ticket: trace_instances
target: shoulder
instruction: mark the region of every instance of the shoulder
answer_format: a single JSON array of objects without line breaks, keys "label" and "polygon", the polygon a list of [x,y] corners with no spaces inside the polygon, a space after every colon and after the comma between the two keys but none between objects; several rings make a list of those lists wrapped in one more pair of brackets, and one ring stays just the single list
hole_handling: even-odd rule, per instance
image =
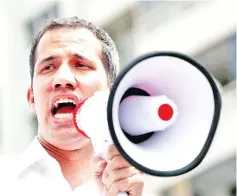
[{"label": "shoulder", "polygon": [[16,154],[12,154],[0,155],[0,177],[4,175],[2,174],[7,174],[7,175],[11,173],[12,174],[18,173],[18,170],[24,169],[25,165],[27,167],[28,162],[30,162],[32,158],[32,157],[36,157],[34,148],[32,147],[36,146],[32,144],[37,143],[33,141],[26,147],[27,148],[23,150],[23,152]]},{"label": "shoulder", "polygon": [[8,177],[9,179],[10,174],[15,170],[15,163],[16,161],[18,156],[0,156],[0,181],[1,185]]},{"label": "shoulder", "polygon": [[7,156],[4,155],[0,156],[0,172],[2,168],[3,170],[4,168],[9,166],[10,164],[14,162],[15,159],[16,161],[17,156]]}]

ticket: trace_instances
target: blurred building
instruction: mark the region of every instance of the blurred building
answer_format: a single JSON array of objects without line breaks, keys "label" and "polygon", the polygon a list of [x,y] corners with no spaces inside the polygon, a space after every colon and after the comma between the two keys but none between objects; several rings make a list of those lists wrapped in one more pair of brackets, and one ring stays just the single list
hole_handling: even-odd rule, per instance
[{"label": "blurred building", "polygon": [[170,50],[185,53],[197,59],[213,74],[222,87],[223,105],[221,119],[213,144],[206,158],[198,168],[182,176],[171,178],[161,178],[146,176],[146,192],[152,195],[167,196],[204,196],[208,195],[223,196],[230,196],[235,195],[236,187],[236,152],[235,143],[237,126],[235,118],[236,112],[236,3],[232,1],[136,1],[129,0],[125,1],[96,1],[51,1],[39,0],[35,2],[29,0],[11,1],[1,0],[0,5],[0,22],[1,26],[0,37],[0,53],[1,57],[0,74],[0,155],[12,155],[22,152],[27,146],[37,132],[37,119],[29,110],[26,97],[27,89],[30,84],[29,64],[28,59],[32,38],[48,18],[77,16],[92,21],[105,28],[117,44],[121,60],[121,68],[125,67],[132,59],[146,52]]}]

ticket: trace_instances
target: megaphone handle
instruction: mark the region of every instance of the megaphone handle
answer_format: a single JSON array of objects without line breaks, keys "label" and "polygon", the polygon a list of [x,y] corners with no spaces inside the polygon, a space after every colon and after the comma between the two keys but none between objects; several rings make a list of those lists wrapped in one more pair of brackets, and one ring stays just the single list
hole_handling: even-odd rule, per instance
[{"label": "megaphone handle", "polygon": [[[100,154],[102,158],[106,161],[108,161],[105,155],[105,154],[107,151],[108,146],[111,144],[113,144],[113,143],[109,141],[108,143],[108,141],[98,142],[98,139],[97,141],[93,140],[92,139],[92,143],[97,152],[98,153]],[[116,195],[119,196],[128,196],[128,193],[124,192],[120,192]]]}]

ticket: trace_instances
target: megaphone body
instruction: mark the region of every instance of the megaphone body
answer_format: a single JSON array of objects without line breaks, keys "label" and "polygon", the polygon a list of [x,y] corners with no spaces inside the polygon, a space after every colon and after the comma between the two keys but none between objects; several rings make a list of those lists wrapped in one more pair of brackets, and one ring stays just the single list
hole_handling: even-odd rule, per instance
[{"label": "megaphone body", "polygon": [[76,108],[74,113],[75,125],[80,132],[94,141],[107,141],[114,143],[119,152],[127,161],[138,169],[148,174],[158,176],[174,176],[183,174],[193,169],[199,165],[206,155],[211,144],[219,121],[221,106],[221,99],[219,90],[212,76],[204,67],[194,60],[187,56],[179,53],[171,52],[153,52],[139,57],[132,62],[122,70],[119,74],[110,90],[96,93]]},{"label": "megaphone body", "polygon": [[[119,118],[122,129],[128,134],[132,136],[136,136],[146,134],[149,132],[152,132],[164,130],[169,126],[173,124],[177,116],[177,109],[175,104],[169,99],[165,96],[129,96],[120,104],[119,113]],[[100,91],[95,93],[95,95],[88,99],[81,105],[77,106],[75,118],[76,125],[79,131],[83,134],[90,138],[94,138],[102,140],[108,140],[112,141],[107,121],[107,107],[109,95],[109,91]]]}]

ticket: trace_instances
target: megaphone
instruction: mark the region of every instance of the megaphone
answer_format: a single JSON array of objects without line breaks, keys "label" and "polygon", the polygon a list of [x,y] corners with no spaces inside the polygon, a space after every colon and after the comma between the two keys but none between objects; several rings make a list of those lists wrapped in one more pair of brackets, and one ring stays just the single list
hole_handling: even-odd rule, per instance
[{"label": "megaphone", "polygon": [[110,91],[103,93],[97,93],[76,108],[74,114],[74,123],[78,130],[86,136],[96,140],[110,138],[122,156],[132,165],[144,173],[156,176],[177,176],[188,172],[192,170],[200,164],[206,155],[212,142],[218,125],[221,109],[221,96],[217,85],[211,74],[200,64],[189,56],[175,52],[153,52],[142,55],[134,60],[119,73]]}]

